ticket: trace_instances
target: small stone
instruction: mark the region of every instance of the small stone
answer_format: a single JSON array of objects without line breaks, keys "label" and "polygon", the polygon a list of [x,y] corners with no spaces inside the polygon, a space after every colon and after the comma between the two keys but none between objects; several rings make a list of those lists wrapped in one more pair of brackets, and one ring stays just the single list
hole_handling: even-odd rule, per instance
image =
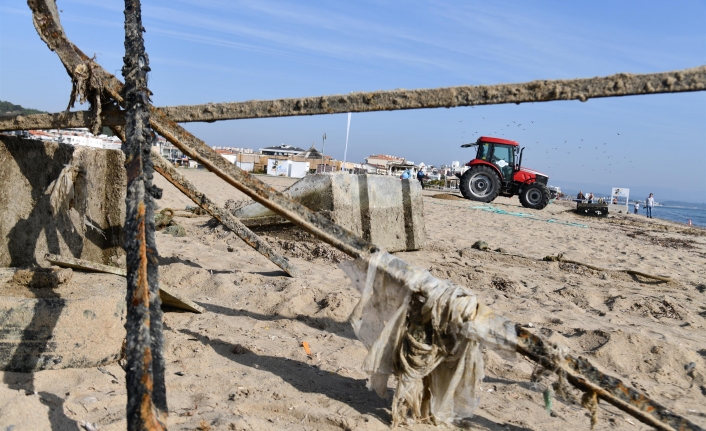
[{"label": "small stone", "polygon": [[228,247],[227,245],[227,251],[229,252],[233,252],[234,250],[234,248],[233,247],[229,245]]},{"label": "small stone", "polygon": [[248,351],[248,349],[240,344],[235,344],[237,345],[234,345],[231,351],[233,353],[238,355],[247,353]]},{"label": "small stone", "polygon": [[478,241],[476,241],[472,246],[472,248],[485,251],[489,250],[489,246],[488,246],[487,242],[480,240]]}]

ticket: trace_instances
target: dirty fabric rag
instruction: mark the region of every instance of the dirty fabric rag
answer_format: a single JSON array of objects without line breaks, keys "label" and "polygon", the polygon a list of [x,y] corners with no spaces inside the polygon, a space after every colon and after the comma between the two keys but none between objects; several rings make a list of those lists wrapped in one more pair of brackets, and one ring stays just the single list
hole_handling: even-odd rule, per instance
[{"label": "dirty fabric rag", "polygon": [[374,390],[382,397],[387,396],[389,376],[394,375],[398,378],[392,408],[393,426],[411,422],[454,423],[471,417],[479,399],[479,386],[484,376],[481,349],[487,347],[508,358],[514,356],[516,340],[514,324],[478,302],[477,297],[471,290],[434,277],[427,271],[410,266],[400,259],[382,251],[373,254],[369,260],[360,259],[341,263],[342,268],[361,292],[362,297],[350,317],[356,335],[369,351],[362,369],[369,374],[368,388]]}]

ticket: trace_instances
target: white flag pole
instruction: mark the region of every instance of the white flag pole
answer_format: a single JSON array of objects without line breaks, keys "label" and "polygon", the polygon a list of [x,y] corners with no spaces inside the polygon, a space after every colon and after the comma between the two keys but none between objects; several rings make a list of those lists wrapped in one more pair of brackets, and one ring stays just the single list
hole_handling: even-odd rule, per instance
[{"label": "white flag pole", "polygon": [[346,163],[347,149],[349,134],[351,117],[351,113],[349,111],[348,116],[347,129],[345,146],[344,153],[343,166],[343,170],[347,169],[346,168]]}]

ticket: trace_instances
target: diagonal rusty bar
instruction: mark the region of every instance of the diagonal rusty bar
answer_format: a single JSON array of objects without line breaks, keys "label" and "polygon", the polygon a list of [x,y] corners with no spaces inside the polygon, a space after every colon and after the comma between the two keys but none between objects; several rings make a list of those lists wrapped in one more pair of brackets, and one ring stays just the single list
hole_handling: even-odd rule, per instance
[{"label": "diagonal rusty bar", "polygon": [[[216,121],[238,119],[330,114],[353,112],[364,112],[456,107],[514,103],[542,102],[560,100],[585,100],[595,98],[651,94],[702,91],[706,90],[706,65],[684,70],[646,74],[619,74],[603,77],[562,80],[544,80],[513,84],[502,84],[486,86],[463,86],[431,89],[399,90],[258,101],[213,103],[197,105],[187,105],[158,108],[174,122]],[[88,127],[96,120],[92,112],[82,111],[65,114],[42,114],[8,117],[0,117],[0,131],[77,127]],[[102,117],[103,125],[110,126],[125,124],[120,112],[103,112]]]},{"label": "diagonal rusty bar", "polygon": [[152,142],[156,137],[150,128],[149,93],[147,86],[147,74],[150,69],[149,62],[144,46],[140,0],[125,0],[125,54],[122,72],[126,82],[124,89],[126,108],[125,140],[123,146],[127,179],[126,216],[124,228],[127,271],[127,335],[126,348],[127,417],[128,431],[166,430],[167,405],[164,367],[161,301],[159,295],[157,252],[155,240],[154,198],[162,194],[152,185],[153,171],[150,155]]},{"label": "diagonal rusty bar", "polygon": [[[302,273],[284,257],[278,253],[240,221],[226,210],[220,207],[199,190],[173,167],[169,162],[159,155],[152,152],[151,157],[154,169],[194,202],[241,238],[244,242],[269,259],[289,275],[293,277],[299,277]],[[111,126],[112,131],[125,143],[125,137],[124,128],[120,126]]]},{"label": "diagonal rusty bar", "polygon": [[176,170],[167,160],[153,152],[151,156],[155,170],[192,200],[194,202],[241,238],[245,243],[270,260],[288,274],[293,277],[297,277],[301,275],[300,271],[285,258],[274,250],[265,242],[226,210],[220,207],[204,194],[196,189],[195,186]]},{"label": "diagonal rusty bar", "polygon": [[[598,398],[602,399],[647,424],[657,429],[667,431],[675,430],[684,431],[704,431],[700,427],[685,418],[680,416],[614,377],[601,372],[586,359],[580,356],[565,355],[560,365],[566,376],[568,382],[577,388],[585,392],[595,392]],[[532,360],[550,370],[556,371],[552,352],[556,350],[556,346],[551,346],[549,342],[517,325],[517,351]]]}]

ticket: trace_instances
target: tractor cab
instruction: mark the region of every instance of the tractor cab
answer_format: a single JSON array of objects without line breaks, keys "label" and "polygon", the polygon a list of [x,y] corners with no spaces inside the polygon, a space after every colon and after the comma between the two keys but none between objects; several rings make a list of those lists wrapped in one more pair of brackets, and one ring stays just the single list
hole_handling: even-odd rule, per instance
[{"label": "tractor cab", "polygon": [[461,192],[466,198],[483,202],[491,202],[497,195],[508,196],[519,195],[523,206],[539,209],[544,208],[549,202],[549,192],[546,186],[548,177],[542,173],[522,167],[522,155],[524,148],[520,149],[519,142],[498,138],[482,136],[475,143],[463,144],[461,148],[477,147],[476,157],[466,164],[469,168],[463,175],[459,175]]},{"label": "tractor cab", "polygon": [[520,150],[519,143],[515,141],[488,137],[482,137],[475,143],[462,145],[465,147],[477,146],[477,150],[476,157],[466,165],[471,166],[482,164],[492,165],[498,172],[501,182],[506,183],[513,181],[514,173],[519,170]]}]

